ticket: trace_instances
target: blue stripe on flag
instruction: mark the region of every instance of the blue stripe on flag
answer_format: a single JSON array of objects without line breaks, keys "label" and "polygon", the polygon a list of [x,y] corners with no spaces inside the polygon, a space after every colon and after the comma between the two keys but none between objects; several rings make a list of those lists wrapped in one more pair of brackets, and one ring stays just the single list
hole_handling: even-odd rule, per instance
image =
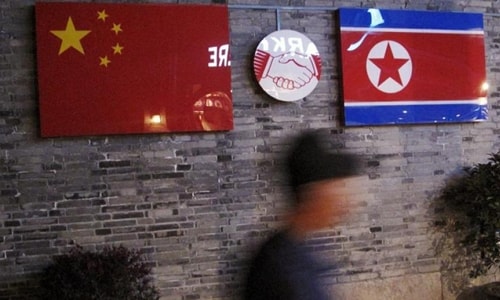
[{"label": "blue stripe on flag", "polygon": [[368,9],[348,8],[340,8],[340,27],[393,28],[445,30],[483,30],[483,19],[482,14],[476,13],[443,12],[427,11],[389,10],[372,8]]},{"label": "blue stripe on flag", "polygon": [[345,106],[345,117],[347,126],[377,125],[381,125],[417,123],[445,123],[485,121],[488,115],[487,106],[478,104],[420,104],[416,105],[387,105]]}]

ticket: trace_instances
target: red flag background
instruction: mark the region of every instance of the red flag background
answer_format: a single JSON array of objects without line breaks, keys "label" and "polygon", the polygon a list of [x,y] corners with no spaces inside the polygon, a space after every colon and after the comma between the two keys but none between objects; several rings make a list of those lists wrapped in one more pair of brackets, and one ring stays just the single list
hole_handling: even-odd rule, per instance
[{"label": "red flag background", "polygon": [[36,3],[37,58],[41,128],[41,135],[45,137],[137,133],[228,130],[233,129],[229,48],[228,14],[226,6],[206,5],[62,3]]},{"label": "red flag background", "polygon": [[[343,47],[343,63],[346,67],[343,71],[344,82],[356,84],[345,84],[344,89],[345,102],[394,101],[416,100],[421,101],[444,100],[463,100],[476,99],[478,95],[485,96],[485,92],[481,90],[482,85],[486,80],[484,60],[484,39],[482,35],[433,34],[424,32],[420,33],[391,32],[373,33],[368,35],[361,46],[352,53],[347,50],[347,46]],[[401,92],[392,94],[381,92],[370,83],[366,74],[365,67],[369,51],[377,43],[386,40],[392,40],[404,44],[411,53],[413,66],[413,78]],[[364,32],[347,31],[342,33],[342,45],[351,45],[361,39]]]}]

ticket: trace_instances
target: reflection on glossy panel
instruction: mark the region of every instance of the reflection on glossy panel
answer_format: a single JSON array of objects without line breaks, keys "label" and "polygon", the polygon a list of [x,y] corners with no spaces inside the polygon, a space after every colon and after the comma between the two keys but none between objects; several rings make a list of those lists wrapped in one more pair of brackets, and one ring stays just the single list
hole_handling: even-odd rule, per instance
[{"label": "reflection on glossy panel", "polygon": [[217,128],[226,128],[232,126],[232,110],[231,99],[225,92],[213,92],[205,95],[196,101],[193,106],[193,113],[196,119],[198,119],[201,127],[206,131],[211,131]]}]

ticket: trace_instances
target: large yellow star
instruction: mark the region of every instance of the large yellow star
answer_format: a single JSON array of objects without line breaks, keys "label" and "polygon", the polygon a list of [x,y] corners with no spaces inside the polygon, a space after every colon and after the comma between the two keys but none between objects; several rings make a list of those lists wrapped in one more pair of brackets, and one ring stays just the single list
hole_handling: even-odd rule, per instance
[{"label": "large yellow star", "polygon": [[49,31],[62,40],[58,55],[60,55],[64,52],[70,48],[73,48],[84,55],[84,50],[81,44],[80,40],[90,33],[90,30],[76,30],[71,17],[69,17],[67,23],[65,30],[55,30]]}]

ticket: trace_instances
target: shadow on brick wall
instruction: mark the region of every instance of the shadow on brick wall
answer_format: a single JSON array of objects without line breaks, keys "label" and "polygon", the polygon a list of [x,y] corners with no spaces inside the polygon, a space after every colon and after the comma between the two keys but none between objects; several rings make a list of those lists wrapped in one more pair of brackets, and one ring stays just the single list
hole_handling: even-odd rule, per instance
[{"label": "shadow on brick wall", "polygon": [[15,278],[9,278],[9,281],[0,283],[0,300],[19,300],[38,299],[39,281],[39,274],[30,274],[23,276],[18,276]]}]

